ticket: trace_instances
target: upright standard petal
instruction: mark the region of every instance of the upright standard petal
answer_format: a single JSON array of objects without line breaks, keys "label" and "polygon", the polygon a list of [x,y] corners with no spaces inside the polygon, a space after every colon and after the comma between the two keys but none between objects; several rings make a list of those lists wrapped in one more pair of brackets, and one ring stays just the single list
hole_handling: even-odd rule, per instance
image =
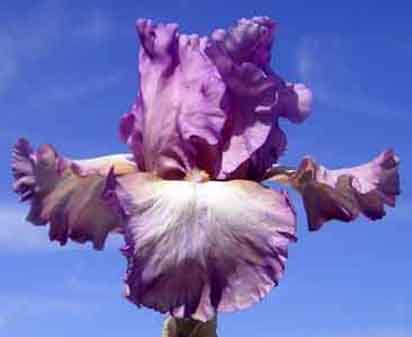
[{"label": "upright standard petal", "polygon": [[267,17],[256,17],[251,19],[242,19],[233,27],[227,30],[219,29],[213,32],[210,37],[180,34],[175,24],[155,24],[149,20],[138,20],[137,28],[141,44],[139,63],[140,88],[137,99],[130,112],[123,117],[120,126],[122,139],[131,147],[139,164],[145,171],[156,172],[159,176],[169,179],[181,179],[194,169],[204,170],[213,179],[225,180],[238,178],[257,179],[275,162],[285,149],[286,139],[278,124],[278,118],[283,117],[295,122],[302,122],[310,112],[311,94],[309,89],[300,84],[296,85],[287,83],[270,69],[271,50],[276,24]]},{"label": "upright standard petal", "polygon": [[310,113],[311,95],[310,90],[302,85],[288,84],[270,68],[271,51],[276,25],[272,20],[266,17],[255,17],[251,19],[240,19],[237,25],[225,31],[220,29],[214,32],[206,50],[207,55],[212,59],[227,86],[227,107],[229,118],[225,126],[225,132],[223,142],[223,155],[221,169],[218,177],[224,179],[241,178],[245,177],[258,180],[271,165],[277,161],[285,149],[286,145],[286,139],[278,124],[279,117],[284,117],[293,122],[302,122]]},{"label": "upright standard petal", "polygon": [[219,153],[215,148],[220,140],[220,135],[227,115],[220,106],[224,93],[224,84],[213,64],[204,53],[206,39],[195,35],[186,35],[177,33],[177,24],[155,24],[149,20],[138,20],[137,28],[141,44],[139,60],[139,80],[140,86],[138,98],[131,111],[123,117],[121,124],[121,133],[132,149],[136,157],[143,157],[143,166],[146,171],[155,172],[160,176],[171,179],[181,179],[196,166],[214,176],[219,164]]},{"label": "upright standard petal", "polygon": [[251,181],[239,180],[224,182],[215,181],[202,183],[162,180],[146,172],[119,177],[116,193],[126,218],[125,234],[127,246],[123,249],[129,263],[126,278],[126,297],[138,306],[142,305],[164,313],[168,312],[177,317],[191,318],[206,321],[214,317],[217,311],[231,311],[247,308],[262,299],[279,281],[284,271],[288,244],[295,239],[295,214],[285,193],[276,192]]},{"label": "upright standard petal", "polygon": [[363,214],[372,220],[381,219],[386,213],[384,208],[385,204],[394,208],[396,196],[400,194],[398,169],[399,160],[392,150],[387,150],[367,164],[347,169],[329,170],[322,166],[317,165],[311,158],[305,158],[298,169],[290,178],[292,184],[302,195],[307,216],[310,230],[318,230],[324,222],[334,219],[348,222],[354,220],[359,214]]},{"label": "upright standard petal", "polygon": [[81,161],[71,161],[62,157],[49,145],[42,145],[37,151],[33,151],[28,142],[21,138],[14,147],[12,155],[12,170],[15,178],[14,189],[20,195],[22,201],[31,200],[31,209],[26,219],[36,225],[50,224],[49,236],[51,240],[56,240],[63,246],[69,238],[78,242],[92,241],[94,249],[102,249],[106,238],[109,233],[115,231],[120,231],[122,223],[119,214],[108,205],[103,197],[107,182],[107,178],[114,174],[122,174],[131,172],[133,163],[126,156],[120,155]]}]

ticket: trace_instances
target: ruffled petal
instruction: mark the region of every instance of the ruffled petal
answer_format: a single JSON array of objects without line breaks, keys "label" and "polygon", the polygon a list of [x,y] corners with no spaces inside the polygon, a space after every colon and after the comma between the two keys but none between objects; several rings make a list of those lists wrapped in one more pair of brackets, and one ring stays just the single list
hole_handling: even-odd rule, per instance
[{"label": "ruffled petal", "polygon": [[134,156],[134,160],[138,168],[141,172],[145,170],[144,154],[143,145],[143,114],[141,101],[138,98],[136,103],[132,105],[132,106],[129,112],[123,115],[120,121],[120,136],[121,140],[127,144],[131,150]]},{"label": "ruffled petal", "polygon": [[140,170],[153,172],[166,179],[182,179],[194,169],[204,170],[211,178],[222,180],[241,178],[250,179],[249,172],[255,176],[262,176],[267,168],[273,164],[284,151],[286,140],[278,125],[278,118],[283,117],[295,122],[302,122],[310,113],[311,91],[301,84],[288,84],[270,69],[271,50],[276,24],[268,17],[256,17],[251,19],[242,19],[233,27],[227,30],[219,29],[213,32],[210,37],[180,34],[176,24],[155,24],[149,20],[139,20],[137,26],[141,47],[139,59],[139,70],[140,86],[137,99],[130,112],[122,118],[120,128],[121,137],[131,147]]},{"label": "ruffled petal", "polygon": [[400,193],[398,168],[399,164],[399,159],[392,150],[387,150],[371,161],[363,165],[347,169],[329,170],[317,164],[310,158],[305,158],[296,172],[291,176],[291,184],[300,191],[302,195],[307,216],[310,230],[319,230],[323,223],[331,219],[335,219],[347,222],[356,219],[361,213],[372,220],[380,219],[386,214],[384,206],[395,206],[396,196]]},{"label": "ruffled petal", "polygon": [[124,252],[128,262],[128,269],[125,281],[127,298],[139,306],[143,305],[161,312],[168,312],[177,317],[192,318],[205,321],[214,317],[217,311],[232,311],[246,308],[260,301],[279,281],[284,271],[288,244],[295,239],[295,214],[286,195],[266,188],[254,182],[243,180],[224,182],[215,181],[202,183],[162,180],[149,174],[139,173],[118,178],[116,193],[126,218],[126,245]]},{"label": "ruffled petal", "polygon": [[120,231],[122,223],[120,215],[110,207],[102,197],[107,186],[107,178],[115,174],[124,174],[132,171],[131,162],[124,155],[112,156],[82,161],[72,161],[62,157],[49,145],[42,145],[35,153],[25,139],[20,139],[13,149],[11,165],[15,180],[14,187],[15,192],[21,195],[21,201],[31,201],[31,208],[26,220],[36,225],[43,225],[50,224],[49,234],[50,240],[57,240],[62,246],[70,239],[82,243],[91,240],[95,249],[102,249],[106,238],[109,233],[115,231]]},{"label": "ruffled petal", "polygon": [[310,89],[303,84],[300,83],[296,84],[289,84],[279,92],[279,105],[278,103],[279,111],[281,116],[286,118],[290,121],[294,123],[301,123],[310,115],[312,103],[312,93]]},{"label": "ruffled petal", "polygon": [[142,47],[140,51],[139,62],[140,89],[138,99],[131,112],[124,116],[121,123],[121,134],[131,147],[136,157],[144,156],[144,170],[156,173],[164,178],[179,179],[183,177],[195,167],[202,169],[214,176],[219,164],[219,153],[214,148],[219,143],[220,135],[226,116],[220,105],[224,91],[224,85],[211,61],[207,58],[203,51],[206,40],[195,35],[189,36],[177,33],[177,24],[157,25],[148,20],[138,20],[137,27]]},{"label": "ruffled petal", "polygon": [[251,19],[241,19],[236,26],[226,31],[221,29],[214,32],[206,50],[207,55],[212,59],[227,86],[227,109],[230,117],[225,126],[224,142],[221,168],[218,179],[248,178],[258,180],[264,173],[282,154],[286,146],[286,138],[278,125],[278,118],[283,117],[295,122],[301,122],[309,115],[311,100],[310,90],[302,85],[288,84],[270,68],[271,51],[276,25],[269,17],[255,17]]}]

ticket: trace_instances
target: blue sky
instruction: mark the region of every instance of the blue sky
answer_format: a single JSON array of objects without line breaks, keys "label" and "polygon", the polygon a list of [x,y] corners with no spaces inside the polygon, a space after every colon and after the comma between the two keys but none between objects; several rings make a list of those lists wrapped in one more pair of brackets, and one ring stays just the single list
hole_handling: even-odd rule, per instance
[{"label": "blue sky", "polygon": [[242,16],[265,15],[275,18],[280,24],[274,51],[273,67],[290,81],[302,81],[313,89],[315,100],[313,116],[301,126],[283,123],[289,142],[288,151],[281,162],[295,165],[303,155],[310,154],[329,167],[349,166],[367,161],[387,147],[394,147],[401,158],[402,194],[396,209],[390,210],[384,220],[374,223],[362,218],[351,224],[331,222],[319,233],[308,233],[304,214],[299,199],[294,196],[299,218],[299,242],[291,247],[286,276],[278,287],[261,303],[250,310],[220,316],[220,336],[351,337],[411,337],[412,333],[411,244],[412,178],[412,112],[410,85],[412,50],[412,7],[406,1],[384,2],[378,7],[375,1],[282,1],[265,0],[243,1],[121,1],[6,1],[0,2],[0,163],[0,263],[2,270],[0,280],[0,336],[50,336],[149,337],[159,335],[162,317],[155,312],[137,309],[120,297],[125,261],[117,250],[122,241],[113,238],[104,252],[95,252],[90,247],[71,244],[63,248],[47,242],[47,229],[34,227],[23,221],[27,207],[18,204],[10,189],[11,177],[8,167],[10,148],[18,136],[25,136],[37,145],[46,142],[54,144],[60,152],[73,157],[87,157],[126,151],[118,139],[117,128],[119,118],[133,100],[136,90],[136,59],[137,47],[134,23],[138,17],[149,17],[159,21],[178,21],[183,31],[207,34],[215,27],[225,27]]}]

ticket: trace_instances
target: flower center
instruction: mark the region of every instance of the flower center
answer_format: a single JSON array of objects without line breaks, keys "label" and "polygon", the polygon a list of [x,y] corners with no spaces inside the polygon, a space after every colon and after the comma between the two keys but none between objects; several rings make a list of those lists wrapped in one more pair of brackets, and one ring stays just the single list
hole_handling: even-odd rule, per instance
[{"label": "flower center", "polygon": [[188,181],[201,183],[203,182],[207,182],[210,180],[210,176],[209,175],[206,171],[197,169],[198,168],[194,168],[194,169],[187,173],[184,179],[184,180]]}]

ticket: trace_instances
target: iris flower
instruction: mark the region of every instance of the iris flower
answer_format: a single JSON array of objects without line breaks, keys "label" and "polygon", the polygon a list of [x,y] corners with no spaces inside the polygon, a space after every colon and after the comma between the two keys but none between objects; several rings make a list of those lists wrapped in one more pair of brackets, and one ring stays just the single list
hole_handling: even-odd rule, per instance
[{"label": "iris flower", "polygon": [[329,220],[351,221],[362,215],[375,221],[385,215],[384,205],[393,206],[399,192],[398,159],[392,150],[387,150],[368,163],[348,169],[329,170],[306,156],[295,169],[277,164],[287,145],[287,137],[279,125],[279,120],[286,119],[293,123],[301,123],[310,115],[312,95],[306,85],[286,82],[270,66],[272,44],[277,24],[266,16],[240,20],[230,29],[217,29],[208,37],[180,34],[177,24],[156,24],[149,20],[137,20],[137,29],[140,45],[138,74],[139,86],[135,101],[120,122],[120,135],[132,154],[120,154],[84,160],[66,158],[49,145],[43,145],[34,151],[26,139],[19,139],[13,150],[12,169],[15,179],[14,190],[32,204],[27,220],[36,225],[49,225],[49,238],[63,245],[69,240],[83,243],[90,240],[96,250],[103,249],[106,237],[113,232],[124,236],[125,244],[122,251],[127,260],[124,295],[131,303],[171,315],[165,328],[171,337],[195,322],[206,322],[196,326],[199,332],[206,324],[214,331],[216,313],[246,309],[263,299],[279,282],[284,272],[290,243],[296,241],[296,214],[287,193],[269,188],[262,183],[270,181],[289,185],[301,194],[310,231],[317,231]]}]

